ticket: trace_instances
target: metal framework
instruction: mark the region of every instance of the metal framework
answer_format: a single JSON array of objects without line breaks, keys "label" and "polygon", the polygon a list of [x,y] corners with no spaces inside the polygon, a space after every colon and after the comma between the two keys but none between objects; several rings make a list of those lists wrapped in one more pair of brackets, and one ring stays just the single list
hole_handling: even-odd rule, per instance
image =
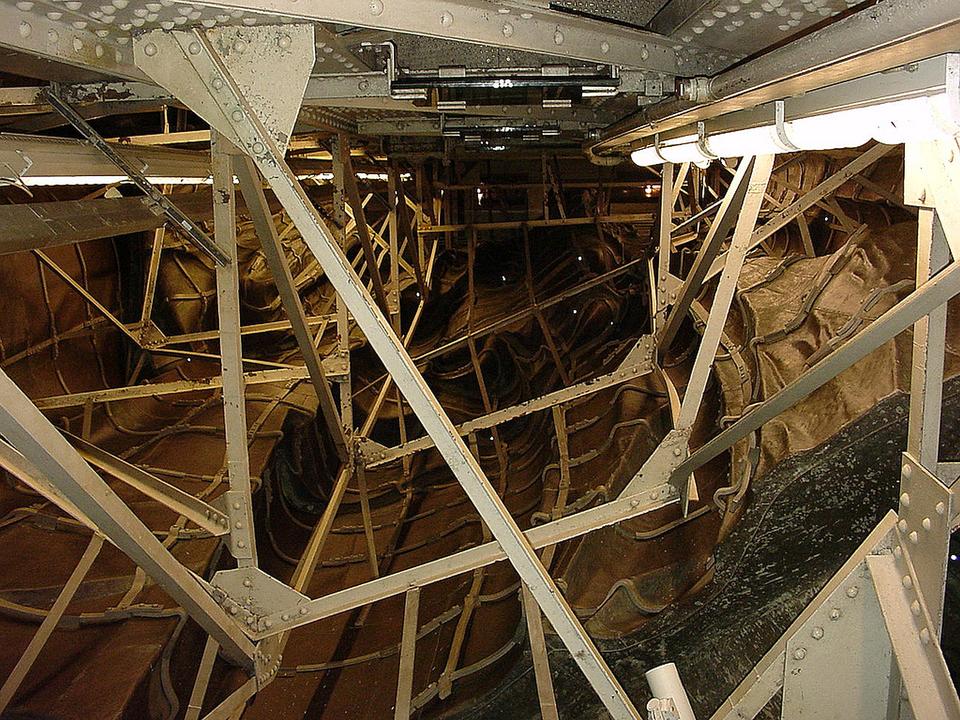
[{"label": "metal framework", "polygon": [[[697,494],[695,471],[911,326],[914,340],[908,442],[902,465],[900,507],[883,521],[718,711],[715,720],[753,717],[782,689],[784,718],[834,718],[838,708],[855,719],[891,716],[901,697],[916,718],[960,718],[960,705],[938,646],[949,536],[956,523],[955,488],[938,456],[947,302],[960,292],[960,147],[955,143],[917,143],[906,146],[904,205],[918,208],[916,290],[700,447],[688,447],[745,259],[775,233],[796,221],[808,253],[813,247],[803,214],[893,150],[877,144],[761,223],[762,207],[774,167],[774,156],[742,157],[723,197],[674,226],[675,208],[692,182],[690,164],[664,164],[657,232],[658,256],[647,265],[655,288],[651,327],[618,370],[500,410],[492,407],[479,366],[475,338],[524,317],[537,317],[561,378],[570,379],[541,310],[629,270],[630,263],[549,300],[537,300],[529,279],[530,307],[484,328],[468,325],[466,335],[417,359],[407,352],[429,292],[440,234],[464,233],[472,261],[480,230],[522,229],[545,227],[653,220],[645,214],[567,217],[555,172],[543,163],[560,218],[511,222],[424,222],[424,196],[409,202],[399,166],[391,166],[387,181],[388,215],[380,229],[369,226],[347,136],[339,135],[331,142],[335,192],[333,224],[325,222],[286,161],[285,153],[311,78],[316,41],[309,25],[276,24],[251,28],[153,29],[135,38],[132,58],[120,51],[110,60],[81,62],[159,86],[210,123],[213,238],[209,237],[151,183],[143,168],[105,141],[59,92],[21,99],[55,107],[101,153],[139,186],[169,221],[216,264],[218,331],[166,338],[150,320],[159,260],[168,240],[158,231],[151,256],[146,304],[138,323],[123,323],[41,251],[58,240],[37,233],[7,241],[1,252],[29,250],[142,352],[177,352],[168,346],[218,337],[220,376],[30,400],[0,369],[0,464],[81,522],[93,533],[90,544],[0,694],[0,712],[10,702],[106,540],[121,550],[156,581],[209,635],[186,716],[197,720],[218,650],[249,672],[249,679],[205,717],[228,717],[274,679],[289,633],[299,627],[394,596],[405,596],[394,718],[411,716],[421,588],[475,570],[477,593],[486,566],[507,560],[521,577],[521,595],[543,718],[558,718],[544,636],[545,616],[613,718],[641,717],[554,582],[550,572],[556,544],[679,503],[684,517]],[[256,384],[309,378],[342,464],[329,501],[289,586],[258,569],[245,412],[246,389]],[[506,3],[498,13],[473,0],[441,4],[412,0],[307,8],[282,0],[267,7],[255,0],[220,0],[199,5],[412,32],[674,73],[679,60],[671,44],[657,36],[536,7]],[[674,427],[617,499],[563,517],[570,476],[566,404],[654,371],[692,312],[706,318],[685,394],[670,397]],[[209,504],[55,427],[40,411],[134,398],[219,389],[222,394],[229,490]],[[398,461],[436,447],[490,532],[482,545],[399,572],[381,575],[365,476],[367,469]],[[545,525],[521,531],[467,443],[473,432],[492,429],[499,455],[498,424],[550,409],[558,441],[560,483],[555,512]],[[94,470],[95,466],[226,541],[237,566],[203,581],[181,564]],[[305,595],[349,483],[357,484],[372,580],[316,598]],[[249,327],[241,326],[236,227],[235,175],[288,320]],[[418,363],[466,344],[487,413],[456,427],[418,370]],[[322,316],[306,317],[262,184],[268,184],[337,292]],[[359,327],[389,373],[362,428],[354,425],[349,350],[354,329]],[[243,334],[292,329],[304,364],[244,372]],[[390,396],[407,403],[428,434],[410,440],[400,412],[400,444],[389,449],[367,440],[380,409]],[[676,240],[691,227],[710,222],[686,277],[674,275]],[[415,283],[422,300],[412,319],[401,317],[400,290]],[[322,357],[317,347],[328,328],[338,334],[335,357]],[[450,653],[440,692],[449,694],[460,647]],[[708,314],[698,301],[718,275]],[[58,39],[37,55],[63,59]],[[0,45],[34,45],[24,32],[16,42],[0,33]],[[161,224],[141,217],[131,228],[154,229]],[[70,243],[100,235],[79,232]],[[347,242],[354,229],[359,249]]]}]

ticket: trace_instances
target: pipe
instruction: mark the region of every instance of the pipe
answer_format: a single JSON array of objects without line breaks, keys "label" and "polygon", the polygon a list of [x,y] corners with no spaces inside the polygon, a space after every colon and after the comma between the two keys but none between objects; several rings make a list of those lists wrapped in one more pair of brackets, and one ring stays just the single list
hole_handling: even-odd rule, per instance
[{"label": "pipe", "polygon": [[676,667],[675,663],[667,663],[646,671],[645,676],[654,699],[663,700],[672,700],[679,720],[696,720],[694,713]]}]

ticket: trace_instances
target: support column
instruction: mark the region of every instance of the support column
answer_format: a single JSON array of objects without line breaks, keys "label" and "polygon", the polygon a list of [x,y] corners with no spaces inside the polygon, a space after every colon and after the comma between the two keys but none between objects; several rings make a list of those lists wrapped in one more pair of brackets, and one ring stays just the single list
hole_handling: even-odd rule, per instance
[{"label": "support column", "polygon": [[225,140],[219,133],[211,131],[211,156],[214,194],[214,243],[228,262],[216,267],[217,304],[220,334],[220,349],[227,467],[230,490],[226,493],[225,510],[230,519],[229,549],[241,568],[257,565],[250,479],[245,398],[245,384],[242,365],[242,350],[240,329],[239,270],[237,256],[235,195],[231,162]]}]

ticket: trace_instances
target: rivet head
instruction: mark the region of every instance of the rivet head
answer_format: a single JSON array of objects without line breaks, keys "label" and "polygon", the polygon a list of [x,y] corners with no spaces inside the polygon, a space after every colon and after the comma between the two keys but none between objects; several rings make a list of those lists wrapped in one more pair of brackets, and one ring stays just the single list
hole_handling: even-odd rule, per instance
[{"label": "rivet head", "polygon": [[925,517],[922,521],[922,525],[923,529],[928,531],[931,529],[932,525],[931,521],[929,517]]},{"label": "rivet head", "polygon": [[857,586],[852,586],[847,589],[846,593],[847,597],[852,598],[858,597],[859,590]]},{"label": "rivet head", "polygon": [[610,46],[608,42],[606,41],[602,41],[600,47],[601,51],[603,54],[607,54],[610,50]]},{"label": "rivet head", "polygon": [[188,47],[188,52],[192,55],[198,55],[201,50],[200,44],[196,42],[192,42]]},{"label": "rivet head", "polygon": [[903,553],[901,546],[900,547],[899,545],[894,548],[893,553],[896,558],[901,558]]},{"label": "rivet head", "polygon": [[305,607],[300,607],[299,610],[299,614],[301,615],[305,615],[307,612],[307,608]]},{"label": "rivet head", "polygon": [[454,21],[454,18],[452,14],[448,12],[443,12],[440,16],[440,22],[443,27],[448,27],[452,25]]},{"label": "rivet head", "polygon": [[840,619],[842,612],[839,608],[833,608],[830,612],[829,616],[832,621],[836,621]]},{"label": "rivet head", "polygon": [[232,504],[233,508],[233,509],[238,510],[242,507],[241,506],[240,502],[236,501]]},{"label": "rivet head", "polygon": [[212,80],[211,85],[215,90],[219,90],[223,88],[224,84],[223,79],[217,77]]},{"label": "rivet head", "polygon": [[911,465],[905,462],[902,467],[902,476],[905,478],[911,478],[913,469]]},{"label": "rivet head", "polygon": [[682,453],[682,450],[678,447],[673,449],[673,455],[677,457],[680,457]]},{"label": "rivet head", "polygon": [[246,587],[252,587],[252,582],[249,578],[245,578],[243,581],[243,586]]},{"label": "rivet head", "polygon": [[[238,110],[234,110],[231,116],[234,122],[240,122],[244,119],[244,115],[241,110],[237,109]],[[235,508],[239,509],[239,505],[235,505]]]},{"label": "rivet head", "polygon": [[904,519],[900,519],[897,525],[901,532],[906,532],[906,531],[908,527],[907,521]]},{"label": "rivet head", "polygon": [[902,586],[907,589],[912,588],[913,584],[911,576],[905,575],[902,579]]},{"label": "rivet head", "polygon": [[806,656],[806,651],[804,647],[799,647],[794,650],[793,657],[797,660],[803,660]]},{"label": "rivet head", "polygon": [[514,27],[512,23],[507,22],[503,24],[502,29],[502,35],[509,38],[509,37],[513,36],[514,32]]},{"label": "rivet head", "polygon": [[238,540],[236,544],[237,544],[237,547],[242,548],[244,548],[246,545],[245,541],[242,540]]},{"label": "rivet head", "polygon": [[233,45],[233,49],[235,52],[240,53],[244,51],[246,47],[246,43],[242,40],[238,39]]},{"label": "rivet head", "polygon": [[918,532],[914,531],[909,534],[909,539],[912,544],[918,544],[919,540]]},{"label": "rivet head", "polygon": [[921,613],[921,607],[918,601],[914,600],[911,604],[910,608],[913,615],[918,617]]},{"label": "rivet head", "polygon": [[157,46],[153,43],[147,43],[144,47],[144,54],[149,57],[152,57],[158,54],[158,50]]},{"label": "rivet head", "polygon": [[822,639],[824,635],[824,631],[822,627],[818,626],[812,629],[811,633],[811,637],[816,640]]},{"label": "rivet head", "polygon": [[285,49],[289,48],[292,43],[292,41],[289,35],[283,34],[278,39],[278,45],[281,49]]},{"label": "rivet head", "polygon": [[30,36],[32,32],[32,27],[29,23],[25,22],[21,22],[19,26],[19,32],[21,36],[25,38]]},{"label": "rivet head", "polygon": [[635,499],[630,502],[631,507],[635,508],[639,506],[639,500]]},{"label": "rivet head", "polygon": [[555,45],[559,46],[564,43],[565,38],[562,32],[558,30],[554,35],[554,41]]},{"label": "rivet head", "polygon": [[909,507],[910,503],[910,497],[908,493],[905,492],[900,495],[900,501],[901,505],[905,507]]},{"label": "rivet head", "polygon": [[265,146],[259,142],[254,142],[252,150],[257,154],[262,154],[265,150]]},{"label": "rivet head", "polygon": [[375,16],[378,16],[382,14],[384,9],[383,3],[379,0],[370,0],[368,7],[370,13]]},{"label": "rivet head", "polygon": [[229,611],[231,615],[236,615],[238,612],[238,608],[236,605],[232,605],[234,606],[231,606]]},{"label": "rivet head", "polygon": [[919,636],[922,643],[925,645],[929,644],[930,640],[930,631],[925,627],[920,630]]},{"label": "rivet head", "polygon": [[290,619],[290,615],[286,613],[284,613],[283,615],[282,613],[281,620],[283,621],[287,621]]},{"label": "rivet head", "polygon": [[273,624],[271,620],[270,619],[266,619],[264,622],[264,626],[267,628],[273,627],[272,626]]},{"label": "rivet head", "polygon": [[936,508],[935,508],[938,515],[942,515],[941,516],[945,514],[945,505],[942,501],[937,503]]}]

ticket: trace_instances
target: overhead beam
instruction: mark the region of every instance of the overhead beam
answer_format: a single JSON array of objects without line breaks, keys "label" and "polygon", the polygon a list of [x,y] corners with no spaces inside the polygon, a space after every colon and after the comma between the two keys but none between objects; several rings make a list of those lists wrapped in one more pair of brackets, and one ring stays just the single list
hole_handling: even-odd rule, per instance
[{"label": "overhead beam", "polygon": [[[59,184],[71,178],[89,178],[87,184],[103,184],[126,177],[122,171],[98,150],[84,141],[9,133],[0,133],[0,176],[20,178],[28,185],[32,183]],[[151,180],[162,183],[164,178],[187,178],[202,182],[210,177],[210,153],[155,147],[133,147],[115,144],[113,149],[136,166],[146,168],[143,173]]]},{"label": "overhead beam", "polygon": [[645,138],[689,125],[696,132],[695,124],[728,113],[751,108],[775,100],[797,96],[846,81],[885,71],[944,53],[956,52],[960,17],[955,0],[881,0],[864,5],[862,10],[844,17],[713,77],[707,80],[707,99],[696,101],[676,99],[657,104],[615,124],[602,133],[600,138],[587,144],[588,152],[598,154],[623,150]]},{"label": "overhead beam", "polygon": [[[0,238],[0,255],[38,249],[42,249],[153,230],[167,222],[166,218],[152,211],[143,201],[143,197],[121,197],[51,202],[10,204],[0,206],[0,227],[5,228]],[[212,219],[212,203],[210,190],[203,189],[193,193],[176,194],[177,207],[196,221],[206,221]]]},{"label": "overhead beam", "polygon": [[140,80],[144,75],[134,66],[131,45],[121,46],[112,38],[100,38],[90,29],[73,27],[68,23],[50,19],[38,13],[21,11],[14,3],[0,3],[0,47],[21,52],[44,59],[73,66],[111,77]]},{"label": "overhead beam", "polygon": [[306,20],[349,25],[471,43],[606,64],[613,64],[673,74],[690,71],[679,63],[673,41],[657,34],[511,0],[493,5],[482,0],[455,0],[451,2],[436,0],[372,0],[368,2],[345,2],[304,5],[296,0],[206,0],[193,5],[218,7]]}]

